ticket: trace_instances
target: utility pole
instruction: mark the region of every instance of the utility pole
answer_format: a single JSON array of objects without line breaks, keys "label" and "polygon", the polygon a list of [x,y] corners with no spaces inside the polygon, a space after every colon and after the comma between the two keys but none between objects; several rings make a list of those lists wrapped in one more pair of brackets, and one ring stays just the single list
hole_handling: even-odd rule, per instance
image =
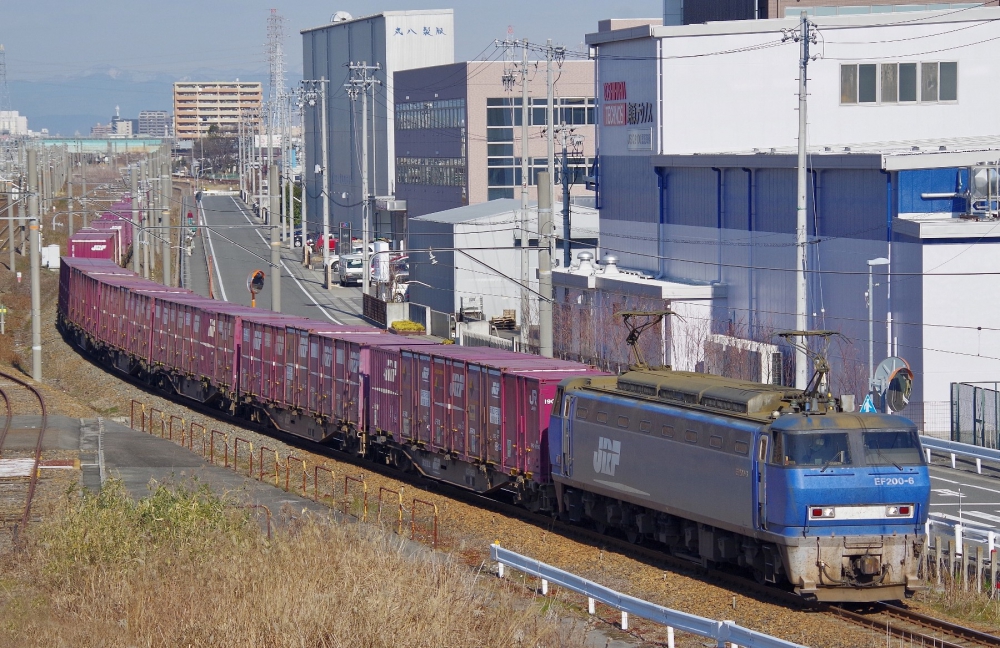
[{"label": "utility pole", "polygon": [[565,268],[569,268],[572,261],[571,238],[571,222],[570,191],[567,143],[572,143],[575,154],[582,144],[583,136],[574,134],[575,129],[563,123],[556,128],[560,132],[562,148],[563,230],[563,263]]},{"label": "utility pole", "polygon": [[272,164],[269,168],[269,185],[268,189],[269,197],[269,214],[271,267],[272,272],[271,281],[271,293],[272,299],[271,310],[275,312],[281,312],[281,257],[281,249],[280,232],[276,221],[280,210],[278,189],[279,191],[278,168]]},{"label": "utility pole", "polygon": [[[331,288],[330,262],[329,258],[330,216],[330,187],[327,149],[328,141],[327,88],[327,81],[324,75],[318,80],[303,80],[303,117],[305,104],[315,108],[318,99],[320,107],[321,132],[320,163],[315,164],[316,169],[323,174],[320,196],[322,203],[322,254],[324,282],[323,286],[326,290]],[[306,206],[308,199],[308,186],[306,182],[307,168],[303,162],[303,182],[302,199],[303,229],[303,247],[306,239]],[[315,88],[319,86],[318,97]]]},{"label": "utility pole", "polygon": [[552,289],[552,272],[551,253],[553,216],[552,203],[552,183],[547,171],[538,173],[538,214],[539,236],[539,308],[539,351],[541,356],[551,358],[553,354]]},{"label": "utility pole", "polygon": [[550,201],[553,194],[553,184],[555,176],[554,159],[554,138],[555,130],[554,107],[553,67],[553,55],[554,51],[551,39],[548,39],[546,45],[546,94],[547,98],[546,109],[546,134],[547,170],[549,181],[549,191]]},{"label": "utility pole", "polygon": [[527,70],[528,56],[528,42],[526,38],[522,42],[521,81],[522,87],[521,110],[521,263],[521,317],[520,336],[522,345],[527,344],[529,337],[530,303],[528,290],[530,270],[529,249],[530,242],[529,201],[528,187],[529,181],[529,151],[528,144],[529,130],[528,126],[530,114],[528,104],[529,99]]},{"label": "utility pole", "polygon": [[150,279],[150,244],[148,227],[150,222],[148,212],[149,195],[148,174],[147,170],[148,166],[148,158],[142,160],[140,168],[141,172],[142,214],[141,213],[142,228],[140,233],[143,258],[142,262],[143,278]]},{"label": "utility pole", "polygon": [[363,293],[367,294],[369,290],[370,278],[370,257],[369,250],[370,226],[370,213],[371,201],[369,193],[368,160],[368,117],[367,113],[368,89],[381,82],[369,74],[381,69],[380,63],[373,66],[368,65],[365,60],[358,64],[352,62],[349,66],[352,76],[349,82],[345,86],[352,101],[352,107],[360,93],[362,100],[362,158],[361,162],[362,198],[362,223]]},{"label": "utility pole", "polygon": [[28,150],[28,173],[29,250],[31,306],[32,352],[32,379],[37,382],[42,381],[41,328],[40,269],[39,210],[37,168],[37,150],[33,147]]},{"label": "utility pole", "polygon": [[87,193],[86,170],[87,165],[86,154],[81,155],[81,169],[82,183],[80,203],[81,203],[82,221],[82,227],[87,227]]},{"label": "utility pole", "polygon": [[[67,165],[68,172],[67,179],[67,236],[70,237],[74,234],[74,222],[73,199],[73,164],[71,163]],[[72,155],[70,154],[69,160],[72,161]]]},{"label": "utility pole", "polygon": [[[301,171],[300,178],[300,191],[301,235],[303,250],[305,250],[308,232],[307,227],[307,190],[306,177],[308,170],[305,141],[305,110],[304,103],[300,101],[300,118],[302,138],[302,145],[300,149],[302,160],[300,164]],[[294,184],[293,187],[293,198],[292,203],[294,212]]]},{"label": "utility pole", "polygon": [[163,274],[163,285],[168,286],[174,285],[171,270],[172,239],[171,234],[171,203],[172,195],[171,178],[169,174],[169,162],[163,161],[161,165],[160,196],[161,215],[160,220],[162,243],[161,263]]},{"label": "utility pole", "polygon": [[136,166],[132,164],[129,168],[130,191],[131,197],[131,218],[133,230],[132,245],[133,245],[132,256],[132,271],[139,275],[140,236],[138,204],[139,195],[138,192],[138,176]]},{"label": "utility pole", "polygon": [[[806,156],[807,138],[807,76],[810,57],[810,44],[815,41],[815,35],[809,30],[812,26],[805,11],[802,11],[798,33],[787,31],[783,34],[783,42],[792,39],[800,44],[799,70],[798,160],[797,167],[796,242],[797,253],[796,266],[796,330],[804,331],[808,328],[807,317],[808,300],[806,275],[807,255],[807,160]],[[806,350],[807,338],[799,337],[796,347],[795,384],[796,389],[806,389],[809,378],[809,370]]]}]

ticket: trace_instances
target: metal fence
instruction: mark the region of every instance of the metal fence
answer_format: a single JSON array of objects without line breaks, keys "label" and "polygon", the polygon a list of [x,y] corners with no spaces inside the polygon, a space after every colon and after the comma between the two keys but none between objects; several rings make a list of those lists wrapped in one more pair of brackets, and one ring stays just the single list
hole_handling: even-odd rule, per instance
[{"label": "metal fence", "polygon": [[1000,448],[1000,392],[997,381],[990,383],[951,383],[951,440],[963,443],[994,449]]},{"label": "metal fence", "polygon": [[626,595],[573,574],[502,548],[495,544],[490,547],[491,559],[500,565],[498,575],[503,578],[503,565],[542,580],[542,593],[547,595],[549,583],[568,589],[587,597],[589,613],[594,614],[594,603],[598,602],[619,610],[622,615],[622,629],[627,631],[630,614],[668,627],[668,645],[673,647],[673,629],[713,640],[717,646],[723,647],[728,645],[761,648],[801,648],[800,645],[744,628],[729,620],[719,621],[697,616],[668,608]]},{"label": "metal fence", "polygon": [[462,346],[479,347],[487,347],[512,351],[519,351],[518,339],[509,339],[497,336],[471,333],[466,332],[462,335],[461,342]]}]

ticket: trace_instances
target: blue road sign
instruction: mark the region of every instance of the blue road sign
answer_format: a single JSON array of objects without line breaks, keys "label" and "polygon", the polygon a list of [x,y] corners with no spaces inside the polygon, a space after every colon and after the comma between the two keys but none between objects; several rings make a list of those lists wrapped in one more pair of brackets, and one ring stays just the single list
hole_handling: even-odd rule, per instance
[{"label": "blue road sign", "polygon": [[873,402],[872,394],[868,393],[865,398],[861,406],[860,411],[862,413],[877,413],[876,409]]}]

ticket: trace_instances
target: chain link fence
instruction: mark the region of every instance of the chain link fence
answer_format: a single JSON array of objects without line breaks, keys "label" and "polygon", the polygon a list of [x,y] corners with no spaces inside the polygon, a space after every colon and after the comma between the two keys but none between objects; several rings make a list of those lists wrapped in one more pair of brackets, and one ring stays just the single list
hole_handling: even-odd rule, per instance
[{"label": "chain link fence", "polygon": [[951,440],[983,447],[997,449],[1000,445],[1000,394],[998,381],[990,383],[951,383]]}]

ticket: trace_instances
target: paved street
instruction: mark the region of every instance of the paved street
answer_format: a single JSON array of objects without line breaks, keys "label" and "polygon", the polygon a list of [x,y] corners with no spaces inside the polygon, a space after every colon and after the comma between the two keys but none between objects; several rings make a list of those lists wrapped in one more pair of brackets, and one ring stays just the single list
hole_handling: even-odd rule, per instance
[{"label": "paved street", "polygon": [[[204,248],[197,247],[192,256],[192,289],[202,294],[208,295],[205,255],[211,260],[215,299],[250,305],[250,295],[246,285],[248,276],[254,269],[261,269],[270,277],[271,273],[269,269],[270,250],[267,230],[259,227],[260,222],[238,197],[226,195],[205,195],[202,203],[203,211],[202,218],[209,227],[204,231],[203,242]],[[301,265],[301,248],[282,247],[282,312],[346,324],[365,324],[360,315],[362,308],[360,287],[343,288],[336,284],[328,291],[322,288],[322,275],[319,269],[310,270]],[[269,284],[257,298],[257,307],[271,309],[271,293]]]},{"label": "paved street", "polygon": [[956,523],[960,518],[965,526],[994,531],[1000,536],[1000,480],[993,477],[966,472],[932,464],[930,468],[931,486],[931,514],[933,519],[945,520]]}]

